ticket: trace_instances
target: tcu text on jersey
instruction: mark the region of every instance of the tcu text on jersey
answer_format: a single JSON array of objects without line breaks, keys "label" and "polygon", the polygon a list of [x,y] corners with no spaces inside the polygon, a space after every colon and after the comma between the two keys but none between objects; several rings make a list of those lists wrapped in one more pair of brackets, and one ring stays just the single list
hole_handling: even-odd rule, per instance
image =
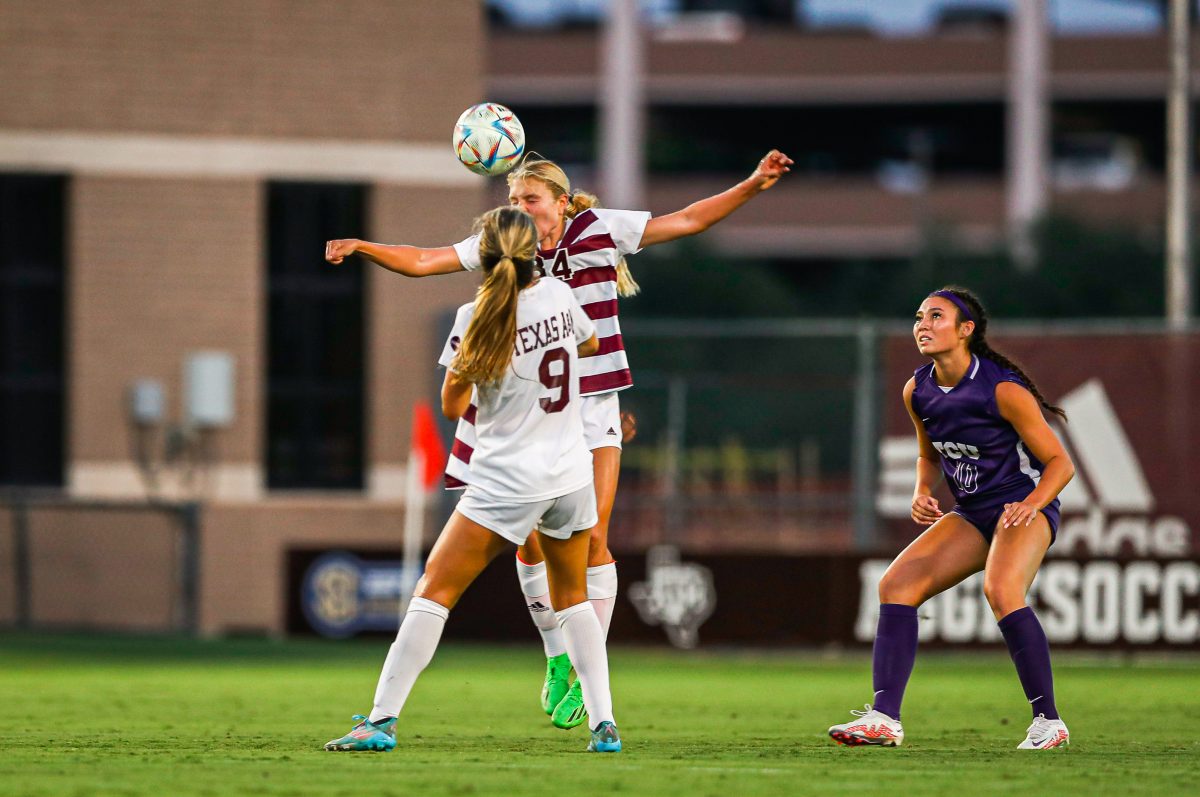
[{"label": "tcu text on jersey", "polygon": [[942,457],[955,460],[952,476],[960,491],[966,494],[974,494],[978,489],[978,467],[970,462],[964,461],[964,457],[974,460],[979,460],[980,454],[978,447],[963,443],[949,442],[933,442],[933,445]]},{"label": "tcu text on jersey", "polygon": [[946,442],[933,442],[932,444],[940,455],[949,459],[958,460],[965,456],[973,460],[978,460],[980,456],[979,449],[975,446],[969,445],[964,443]]}]

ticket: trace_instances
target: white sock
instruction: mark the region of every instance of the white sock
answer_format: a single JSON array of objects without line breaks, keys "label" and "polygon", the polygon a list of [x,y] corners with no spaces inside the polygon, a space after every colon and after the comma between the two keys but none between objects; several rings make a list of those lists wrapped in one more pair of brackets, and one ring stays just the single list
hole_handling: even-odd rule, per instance
[{"label": "white sock", "polygon": [[615,561],[604,565],[587,568],[586,575],[587,592],[589,600],[592,605],[599,620],[605,639],[607,639],[613,611],[618,591],[618,581]]},{"label": "white sock", "polygon": [[587,602],[575,605],[556,614],[563,633],[570,659],[582,684],[583,699],[589,718],[589,726],[594,730],[603,721],[614,721],[612,708],[607,657],[603,633],[595,613]]},{"label": "white sock", "polygon": [[541,636],[547,658],[560,655],[566,652],[566,647],[551,604],[545,562],[532,565],[526,564],[517,555],[516,560],[517,574],[528,611]]},{"label": "white sock", "polygon": [[398,716],[417,678],[431,660],[437,647],[449,613],[448,609],[435,602],[421,598],[412,598],[396,638],[391,646],[378,682],[373,709],[369,716],[371,722]]}]

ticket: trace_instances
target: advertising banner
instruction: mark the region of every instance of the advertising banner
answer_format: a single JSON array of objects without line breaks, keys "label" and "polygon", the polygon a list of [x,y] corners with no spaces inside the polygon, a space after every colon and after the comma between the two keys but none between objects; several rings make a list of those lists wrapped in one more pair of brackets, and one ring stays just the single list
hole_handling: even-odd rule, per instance
[{"label": "advertising banner", "polygon": [[[692,556],[661,547],[643,555],[619,556],[621,584],[609,638],[615,643],[670,644],[684,648],[722,646],[868,646],[873,641],[878,603],[877,584],[891,557],[726,555]],[[1047,562],[1034,584],[1030,599],[1055,647],[1200,650],[1200,558],[1172,559],[1056,559]],[[399,550],[342,552],[299,550],[289,553],[289,631],[334,636],[369,633],[394,635],[401,619]],[[535,659],[541,646],[519,591],[511,557],[501,556],[484,571],[451,613],[445,632],[447,639],[528,644]],[[927,602],[920,610],[920,634],[928,647],[1003,646],[978,575]]]}]

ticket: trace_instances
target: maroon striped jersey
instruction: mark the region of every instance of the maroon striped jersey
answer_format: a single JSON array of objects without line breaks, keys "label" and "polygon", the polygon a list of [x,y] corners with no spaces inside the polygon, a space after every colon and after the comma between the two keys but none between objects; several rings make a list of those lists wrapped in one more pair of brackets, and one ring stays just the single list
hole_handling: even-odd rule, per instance
[{"label": "maroon striped jersey", "polygon": [[[642,211],[624,211],[593,208],[583,212],[568,222],[558,246],[550,250],[539,250],[536,267],[541,275],[558,278],[570,285],[577,300],[594,324],[600,347],[597,354],[579,361],[581,396],[602,394],[622,390],[632,385],[632,378],[622,340],[617,313],[616,265],[622,256],[637,253],[650,213]],[[458,422],[445,476],[446,489],[462,489],[469,477],[468,467],[478,439],[475,425],[478,400],[477,391],[473,391],[471,404],[466,414]],[[480,269],[478,235],[453,245],[464,268],[472,271]]]},{"label": "maroon striped jersey", "polygon": [[[542,276],[556,278],[567,283],[585,312],[594,322],[600,347],[596,355],[580,360],[580,394],[584,396],[614,392],[630,387],[633,383],[618,320],[616,266],[621,257],[640,251],[640,242],[650,215],[644,211],[627,211],[592,208],[581,213],[567,223],[561,240],[555,248],[538,252],[536,266]],[[464,268],[472,271],[480,269],[478,235],[453,245]]]}]

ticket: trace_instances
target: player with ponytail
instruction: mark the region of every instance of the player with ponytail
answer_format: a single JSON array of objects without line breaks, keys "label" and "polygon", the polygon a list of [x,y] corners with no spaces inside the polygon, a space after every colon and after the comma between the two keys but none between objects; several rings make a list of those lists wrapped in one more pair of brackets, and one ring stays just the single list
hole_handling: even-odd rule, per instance
[{"label": "player with ponytail", "polygon": [[497,209],[482,217],[480,225],[480,247],[485,277],[477,292],[471,321],[459,347],[454,362],[454,370],[461,381],[484,385],[492,384],[502,378],[511,360],[516,329],[516,311],[519,291],[531,284],[534,278],[534,262],[532,254],[536,246],[535,230],[516,214]]},{"label": "player with ponytail", "polygon": [[[774,149],[762,158],[751,175],[725,191],[699,200],[673,213],[652,217],[649,212],[600,208],[596,196],[574,189],[562,167],[531,152],[508,176],[509,203],[532,216],[537,232],[535,268],[540,275],[565,281],[596,326],[601,349],[581,362],[580,383],[585,440],[592,451],[599,519],[592,531],[588,555],[588,593],[606,635],[617,596],[617,568],[608,544],[608,528],[616,493],[625,429],[632,438],[633,418],[621,415],[618,393],[634,384],[619,324],[618,299],[638,292],[625,258],[645,248],[703,232],[776,183],[789,170],[792,160]],[[535,535],[518,552],[515,563],[527,608],[542,637],[547,663],[541,698],[542,706],[557,727],[570,728],[584,721],[584,707],[579,684],[569,685],[571,663],[553,617],[545,610],[548,592],[545,565]],[[402,275],[418,277],[480,268],[482,253],[480,236],[473,236],[453,246],[433,249],[375,244],[352,239],[328,241],[325,259],[334,264],[355,253]],[[468,412],[460,422],[446,472],[448,487],[459,487],[468,482],[477,431]]]},{"label": "player with ponytail", "polygon": [[[1058,495],[1075,473],[1069,456],[1043,414],[1043,410],[1066,419],[1064,411],[1048,403],[1024,370],[991,347],[986,338],[988,317],[979,299],[963,288],[951,286],[932,292],[917,310],[913,333],[919,351],[933,361],[917,369],[902,395],[920,443],[911,516],[919,525],[928,526],[890,565],[879,583],[879,618],[873,654],[874,700],[850,722],[832,726],[828,733],[841,744],[896,746],[904,740],[899,708],[915,659],[918,635],[917,609],[923,602],[983,570],[984,592],[1005,640],[1034,717],[1018,749],[1050,749],[1067,745],[1070,735],[1056,707],[1048,642],[1038,618],[1026,602],[1026,594],[1056,534],[1059,518]],[[943,513],[932,493],[939,474],[945,478],[957,502],[951,512]]]},{"label": "player with ponytail", "polygon": [[1062,409],[1047,402],[1031,379],[1017,363],[992,348],[986,338],[989,317],[979,299],[967,289],[955,286],[947,286],[937,293],[950,294],[946,298],[956,298],[966,306],[966,312],[974,324],[974,329],[968,340],[968,349],[971,353],[990,360],[1017,375],[1028,390],[1045,410],[1066,420],[1066,414]]},{"label": "player with ponytail", "polygon": [[479,222],[479,257],[485,277],[474,302],[460,307],[439,362],[448,369],[441,392],[444,415],[454,420],[471,411],[477,436],[467,487],[432,550],[379,678],[372,708],[346,735],[325,744],[330,751],[386,751],[395,747],[397,719],[416,680],[433,657],[449,613],[469,585],[496,556],[539,531],[547,563],[550,607],[579,676],[591,725],[590,752],[616,752],[622,749],[612,710],[604,632],[588,598],[586,578],[589,531],[598,521],[590,454],[584,441],[579,398],[579,359],[598,350],[595,327],[565,284],[535,277],[536,229],[530,216],[515,208],[499,208],[484,215]]}]

